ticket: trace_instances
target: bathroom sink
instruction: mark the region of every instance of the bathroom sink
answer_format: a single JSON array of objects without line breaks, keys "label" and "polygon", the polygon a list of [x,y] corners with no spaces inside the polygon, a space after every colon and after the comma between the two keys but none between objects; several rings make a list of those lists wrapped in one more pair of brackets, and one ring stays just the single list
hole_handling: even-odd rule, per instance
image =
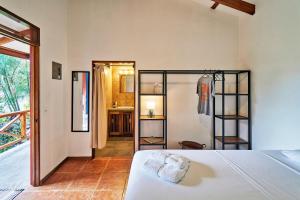
[{"label": "bathroom sink", "polygon": [[135,107],[129,106],[120,106],[117,108],[122,109],[133,109]]},{"label": "bathroom sink", "polygon": [[118,106],[120,107],[113,108],[109,108],[109,110],[134,110],[134,107],[130,106]]}]

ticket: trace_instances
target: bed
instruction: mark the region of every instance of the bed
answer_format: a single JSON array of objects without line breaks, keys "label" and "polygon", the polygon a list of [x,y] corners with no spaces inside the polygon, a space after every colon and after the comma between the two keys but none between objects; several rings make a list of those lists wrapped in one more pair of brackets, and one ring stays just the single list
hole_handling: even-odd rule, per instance
[{"label": "bed", "polygon": [[300,165],[289,160],[279,151],[210,151],[184,150],[166,150],[166,151],[184,156],[190,159],[192,162],[189,170],[182,181],[178,184],[169,183],[162,180],[145,172],[143,164],[154,150],[138,151],[134,157],[129,177],[128,184],[125,196],[125,200],[189,200],[197,199],[210,200],[265,200],[269,199],[284,200],[300,200]]}]

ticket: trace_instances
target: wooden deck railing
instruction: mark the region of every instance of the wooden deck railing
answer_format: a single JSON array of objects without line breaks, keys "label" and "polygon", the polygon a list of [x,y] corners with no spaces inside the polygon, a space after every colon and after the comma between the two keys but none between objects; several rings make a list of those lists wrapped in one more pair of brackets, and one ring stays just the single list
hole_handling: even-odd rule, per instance
[{"label": "wooden deck railing", "polygon": [[[26,111],[19,111],[17,112],[0,114],[0,118],[9,117],[14,117],[2,127],[0,129],[0,135],[6,135],[14,137],[16,139],[12,141],[0,146],[0,150],[11,146],[27,138],[30,132],[30,130],[26,131],[26,119],[27,113],[28,115],[30,111],[28,110],[24,110]],[[9,128],[9,127],[13,125],[19,118],[21,123],[20,129],[21,129],[19,134],[13,134],[5,131]]]}]

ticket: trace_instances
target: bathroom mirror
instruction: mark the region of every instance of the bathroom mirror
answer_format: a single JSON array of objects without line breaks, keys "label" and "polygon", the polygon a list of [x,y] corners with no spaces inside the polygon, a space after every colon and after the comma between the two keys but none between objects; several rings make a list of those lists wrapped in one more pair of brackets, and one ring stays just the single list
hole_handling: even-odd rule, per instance
[{"label": "bathroom mirror", "polygon": [[120,93],[133,93],[134,91],[134,75],[130,74],[132,75],[120,75]]},{"label": "bathroom mirror", "polygon": [[89,95],[90,90],[89,87],[90,77],[90,73],[87,71],[72,71],[72,108],[71,131],[74,132],[89,132],[89,99],[90,93]]}]

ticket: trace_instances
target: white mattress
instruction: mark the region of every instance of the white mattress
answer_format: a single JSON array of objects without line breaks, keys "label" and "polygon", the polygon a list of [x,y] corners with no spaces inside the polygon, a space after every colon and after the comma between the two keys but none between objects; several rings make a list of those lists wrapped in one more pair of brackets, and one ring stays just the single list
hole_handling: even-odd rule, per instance
[{"label": "white mattress", "polygon": [[128,200],[189,200],[197,199],[210,200],[263,200],[267,199],[284,200],[300,200],[300,173],[294,167],[290,167],[287,162],[281,162],[279,153],[274,152],[244,151],[205,151],[183,150],[168,150],[168,152],[179,154],[189,158],[192,162],[190,169],[182,181],[178,184],[169,183],[162,180],[145,172],[143,168],[143,164],[152,151],[140,151],[136,153],[133,160],[128,183],[125,199]]}]

